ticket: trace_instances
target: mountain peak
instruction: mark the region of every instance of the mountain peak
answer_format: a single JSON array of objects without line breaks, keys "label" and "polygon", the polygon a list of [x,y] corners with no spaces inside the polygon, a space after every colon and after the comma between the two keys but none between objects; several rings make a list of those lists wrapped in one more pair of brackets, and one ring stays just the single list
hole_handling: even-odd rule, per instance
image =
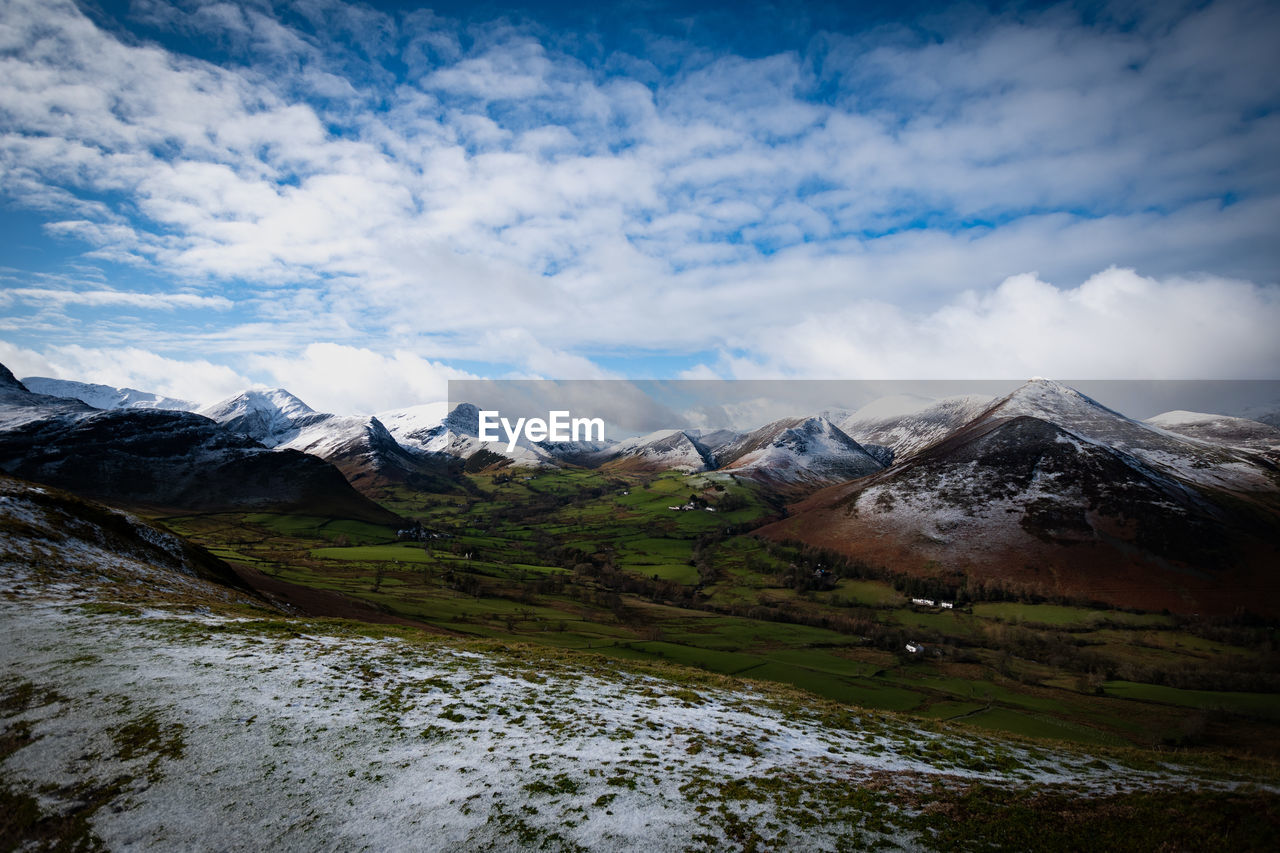
[{"label": "mountain peak", "polygon": [[250,399],[266,401],[282,411],[292,414],[311,414],[315,411],[299,398],[284,388],[274,388],[260,391],[249,391],[245,393]]},{"label": "mountain peak", "polygon": [[657,469],[690,472],[706,470],[711,467],[709,458],[704,448],[685,431],[673,429],[663,429],[643,435],[625,439],[602,451],[605,455],[614,457],[615,463],[621,467],[636,466],[647,466]]},{"label": "mountain peak", "polygon": [[1038,391],[1043,392],[1050,392],[1081,396],[1080,392],[1060,381],[1044,377],[1032,377],[1022,384],[1014,393]]},{"label": "mountain peak", "polygon": [[249,389],[213,404],[202,407],[199,412],[219,420],[213,413],[221,414],[236,411],[242,412],[253,411],[276,411],[291,416],[315,413],[306,403],[282,387],[273,389]]},{"label": "mountain peak", "polygon": [[295,422],[302,418],[317,414],[308,405],[285,389],[277,388],[262,390],[251,389],[200,409],[198,413],[215,421],[230,430],[248,435],[257,440],[272,444],[277,443],[283,435],[297,426]]},{"label": "mountain peak", "polygon": [[12,388],[17,390],[28,391],[25,385],[23,385],[5,365],[0,364],[0,388]]},{"label": "mountain peak", "polygon": [[1009,394],[995,402],[988,411],[1001,416],[1012,416],[1027,415],[1056,422],[1062,419],[1088,414],[1090,418],[1106,416],[1127,420],[1129,419],[1069,386],[1055,380],[1037,377],[1026,382]]},{"label": "mountain peak", "polygon": [[812,481],[834,482],[859,477],[879,470],[884,466],[873,457],[855,440],[822,416],[783,418],[758,429],[727,446],[718,460],[723,468],[781,482]]}]

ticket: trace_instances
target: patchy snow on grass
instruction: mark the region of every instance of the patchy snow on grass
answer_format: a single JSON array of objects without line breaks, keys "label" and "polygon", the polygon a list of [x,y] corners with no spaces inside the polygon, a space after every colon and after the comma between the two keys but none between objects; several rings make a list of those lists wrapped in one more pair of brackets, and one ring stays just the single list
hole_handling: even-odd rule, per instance
[{"label": "patchy snow on grass", "polygon": [[[13,481],[0,492],[0,794],[66,829],[65,846],[97,840],[108,849],[439,850],[575,849],[652,851],[739,847],[823,850],[862,846],[914,849],[929,846],[919,792],[959,792],[975,782],[1004,787],[1047,786],[1083,797],[1120,791],[1228,785],[1179,768],[1015,742],[826,702],[792,690],[671,667],[620,662],[586,654],[421,637],[408,630],[283,617],[258,600],[199,578],[173,554],[169,535],[128,516],[129,532],[100,507],[35,499],[45,493]],[[963,489],[972,474],[951,472],[949,488]]]},{"label": "patchy snow on grass", "polygon": [[93,833],[111,849],[511,849],[523,847],[680,850],[697,837],[710,846],[728,845],[746,826],[766,845],[830,850],[851,836],[907,849],[920,846],[900,792],[936,783],[953,788],[977,781],[1006,785],[1067,785],[1091,795],[1188,781],[1175,768],[1144,772],[1074,754],[918,726],[898,718],[804,701],[784,691],[669,680],[598,658],[570,658],[522,648],[475,651],[446,642],[341,634],[321,623],[222,616],[200,609],[110,607],[71,601],[56,585],[0,599],[2,693],[26,684],[31,698],[2,722],[7,730],[21,729],[29,742],[3,760],[3,777],[27,791],[42,791],[41,808],[54,813],[73,807],[86,789],[111,793],[89,820]]}]

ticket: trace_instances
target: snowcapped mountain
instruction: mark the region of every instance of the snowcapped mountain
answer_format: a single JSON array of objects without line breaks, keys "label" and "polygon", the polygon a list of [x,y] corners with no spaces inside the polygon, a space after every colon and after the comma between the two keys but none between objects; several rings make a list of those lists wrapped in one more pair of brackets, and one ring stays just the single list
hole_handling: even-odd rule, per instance
[{"label": "snowcapped mountain", "polygon": [[296,420],[297,427],[278,436],[277,450],[296,450],[324,459],[337,467],[357,489],[375,488],[390,482],[403,483],[430,489],[448,485],[443,482],[448,475],[447,466],[439,460],[401,445],[377,417],[342,416],[317,413]]},{"label": "snowcapped mountain", "polygon": [[1199,413],[1177,410],[1160,414],[1146,420],[1145,423],[1169,432],[1211,443],[1256,450],[1280,450],[1280,429],[1271,425],[1248,419],[1216,414]]},{"label": "snowcapped mountain", "polygon": [[0,363],[0,429],[15,427],[25,423],[57,416],[64,416],[71,419],[90,414],[96,410],[81,401],[33,393],[9,371],[6,366]]},{"label": "snowcapped mountain", "polygon": [[896,395],[873,401],[838,423],[841,430],[864,446],[875,445],[887,448],[892,452],[886,462],[893,460],[902,461],[974,419],[992,404],[992,397],[981,395],[969,395],[950,397],[939,400],[913,395]]},{"label": "snowcapped mountain", "polygon": [[1030,416],[1052,423],[1069,431],[1077,437],[1128,453],[1161,472],[1204,486],[1247,491],[1280,491],[1280,481],[1274,467],[1248,452],[1198,440],[1129,418],[1060,383],[1045,379],[1033,379],[993,404],[979,417],[985,419]]},{"label": "snowcapped mountain", "polygon": [[621,470],[669,470],[690,473],[709,470],[712,466],[710,452],[689,432],[672,429],[667,429],[625,439],[595,453],[596,459],[604,459],[609,467]]},{"label": "snowcapped mountain", "polygon": [[1079,435],[1108,443],[1141,444],[1155,437],[1155,430],[1106,407],[1067,385],[1045,378],[1033,378],[1009,394],[991,403],[980,415],[985,418],[1030,416],[1066,427]]},{"label": "snowcapped mountain", "polygon": [[318,414],[302,401],[284,389],[277,388],[265,391],[250,390],[198,409],[197,413],[214,420],[228,430],[248,436],[270,447],[279,444],[282,437],[303,426],[307,418]]},{"label": "snowcapped mountain", "polygon": [[200,407],[197,403],[130,388],[41,377],[28,377],[22,380],[24,385],[34,393],[57,397],[76,399],[98,409],[139,408],[151,408],[186,411],[193,411]]},{"label": "snowcapped mountain", "polygon": [[379,412],[375,416],[397,440],[407,445],[414,444],[413,434],[433,429],[441,425],[450,412],[448,404],[444,402],[435,402],[398,409]]},{"label": "snowcapped mountain", "polygon": [[727,429],[717,429],[713,430],[701,429],[684,430],[700,446],[714,457],[719,454],[728,446],[742,438],[742,433]]},{"label": "snowcapped mountain", "polygon": [[383,413],[378,416],[392,435],[402,444],[426,452],[446,452],[454,437],[477,437],[479,410],[475,405],[461,402],[451,410],[443,411],[436,405],[412,407]]},{"label": "snowcapped mountain", "polygon": [[544,467],[557,465],[557,457],[540,444],[526,442],[522,437],[512,450],[508,451],[505,437],[500,429],[501,442],[480,442],[479,437],[479,408],[469,403],[459,403],[442,419],[431,422],[425,412],[419,413],[412,409],[396,410],[386,426],[396,440],[408,448],[429,454],[442,454],[461,459],[469,459],[482,450],[511,459],[514,464],[527,467]]},{"label": "snowcapped mountain", "polygon": [[[991,405],[979,417],[882,473],[822,490],[795,506],[791,517],[761,530],[765,535],[808,542],[901,570],[916,571],[929,564],[943,566],[966,581],[1143,607],[1225,612],[1242,600],[1240,592],[1270,596],[1272,569],[1280,557],[1275,534],[1280,508],[1264,469],[1223,449],[1181,438],[1129,419],[1060,384],[1036,380]],[[1181,476],[1193,464],[1195,477]]]},{"label": "snowcapped mountain", "polygon": [[[447,465],[409,442],[401,443],[376,416],[346,416],[317,412],[287,390],[274,389],[269,391],[248,391],[199,410],[229,431],[255,439],[263,445],[281,451],[299,451],[334,464],[352,485],[362,490],[375,489],[390,483],[408,483],[419,487],[449,490]],[[422,406],[390,413],[397,427],[408,432],[439,425],[438,413],[432,422],[433,407]]]},{"label": "snowcapped mountain", "polygon": [[354,442],[363,445],[389,445],[400,448],[383,425],[374,417],[342,416],[318,413],[313,417],[304,418],[301,425],[279,435],[278,449],[294,449],[324,458],[331,458],[346,452]]},{"label": "snowcapped mountain", "polygon": [[197,510],[272,508],[395,524],[398,518],[357,493],[335,467],[313,456],[295,451],[272,452],[247,436],[234,433],[195,413],[154,409],[120,409],[34,418],[0,430],[0,471],[110,501]]},{"label": "snowcapped mountain", "polygon": [[778,484],[799,484],[828,483],[857,478],[881,470],[884,466],[872,456],[856,441],[822,417],[781,419],[766,425],[723,447],[715,456],[719,469],[766,482]]}]

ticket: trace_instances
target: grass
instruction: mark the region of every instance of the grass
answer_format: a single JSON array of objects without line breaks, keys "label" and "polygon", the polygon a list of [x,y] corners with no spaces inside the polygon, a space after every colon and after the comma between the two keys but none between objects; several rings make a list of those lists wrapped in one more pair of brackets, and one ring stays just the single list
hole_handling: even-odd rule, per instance
[{"label": "grass", "polygon": [[633,649],[645,655],[673,663],[709,670],[716,673],[729,674],[738,673],[762,663],[763,659],[758,656],[660,641],[629,644]]},{"label": "grass", "polygon": [[[754,488],[723,481],[726,491],[715,491],[713,478],[565,469],[497,483],[490,474],[474,475],[468,494],[435,495],[392,489],[386,507],[450,535],[423,545],[395,542],[395,530],[368,524],[285,514],[253,513],[169,518],[172,527],[233,559],[288,581],[361,599],[389,613],[477,638],[534,643],[547,648],[600,652],[615,659],[670,663],[783,683],[831,700],[946,719],[982,709],[972,723],[1092,743],[1121,737],[1147,745],[1201,711],[1218,709],[1264,721],[1277,719],[1274,701],[1258,694],[1181,691],[1133,682],[1107,681],[1106,696],[1095,696],[1081,671],[1030,659],[1027,642],[1046,638],[1112,668],[1236,668],[1249,659],[1265,665],[1260,652],[1181,632],[1170,616],[1043,604],[978,603],[968,612],[928,612],[902,606],[905,597],[885,581],[842,577],[831,590],[797,591],[783,577],[798,552],[774,549],[747,535],[725,535],[726,523],[762,518],[773,511]],[[901,644],[869,646],[877,630],[947,648],[943,658],[901,659]],[[732,494],[745,507],[732,513],[671,512],[693,492],[713,502]],[[715,581],[704,586],[694,559],[699,535],[718,534],[697,553]],[[971,662],[958,668],[950,661],[957,652]],[[640,583],[665,584],[651,595]],[[866,620],[872,620],[871,639],[864,639]],[[623,585],[609,571],[632,579]]]},{"label": "grass", "polygon": [[1123,740],[1092,728],[1053,717],[1028,713],[1005,708],[996,707],[977,712],[962,719],[963,725],[1034,738],[1042,738],[1097,745],[1115,746],[1123,744]]},{"label": "grass", "polygon": [[988,706],[980,703],[955,701],[948,701],[933,702],[919,711],[920,715],[930,718],[942,720],[950,720],[970,714],[976,711],[982,710]]},{"label": "grass", "polygon": [[892,585],[879,581],[848,579],[841,579],[838,584],[833,594],[857,604],[875,607],[899,605],[905,603],[905,596],[893,589]]},{"label": "grass", "polygon": [[1273,795],[1257,791],[1234,792],[1174,790],[1128,792],[1105,797],[1083,799],[1069,792],[1034,788],[1010,789],[978,783],[956,794],[940,793],[917,820],[917,828],[928,832],[931,846],[944,850],[1025,850],[1074,852],[1085,849],[1121,852],[1160,850],[1274,850],[1276,829],[1280,824],[1280,804]]},{"label": "grass", "polygon": [[1008,602],[989,602],[973,604],[972,609],[975,616],[1007,622],[1018,622],[1059,627],[1072,627],[1085,628],[1111,624],[1129,627],[1171,627],[1174,623],[1173,617],[1166,614],[1142,614],[1111,610],[1102,610],[1046,604],[1028,604]]},{"label": "grass", "polygon": [[341,547],[328,547],[311,550],[311,555],[323,559],[331,559],[349,561],[371,561],[417,563],[437,562],[443,559],[449,559],[452,555],[424,551],[420,544],[405,542],[407,543]]},{"label": "grass", "polygon": [[893,610],[893,619],[906,627],[925,628],[951,637],[972,637],[975,633],[975,625],[973,619],[967,615],[953,612],[936,613],[920,612],[907,608]]},{"label": "grass", "polygon": [[1208,710],[1221,710],[1233,713],[1275,720],[1280,720],[1280,695],[1270,694],[1182,689],[1158,685],[1119,681],[1113,681],[1103,684],[1106,694],[1126,699]]},{"label": "grass", "polygon": [[359,521],[270,513],[252,513],[244,516],[245,522],[266,527],[282,535],[333,539],[345,535],[353,542],[376,542],[394,538],[395,531],[390,528]]}]

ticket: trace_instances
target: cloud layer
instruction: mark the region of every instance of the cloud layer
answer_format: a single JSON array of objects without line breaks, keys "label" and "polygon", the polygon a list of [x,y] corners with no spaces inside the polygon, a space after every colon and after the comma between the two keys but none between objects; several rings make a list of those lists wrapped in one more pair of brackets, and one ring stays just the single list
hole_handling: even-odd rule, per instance
[{"label": "cloud layer", "polygon": [[919,376],[1048,374],[1082,376],[1274,376],[1277,314],[1275,222],[1280,221],[1280,66],[1274,54],[1280,11],[1274,4],[1236,0],[1175,8],[1162,4],[983,15],[954,11],[868,28],[807,31],[746,55],[725,45],[634,30],[626,39],[529,23],[447,19],[422,11],[388,13],[334,0],[220,3],[145,1],[118,16],[90,16],[69,0],[3,0],[0,52],[0,172],[7,211],[41,221],[44,261],[2,254],[1,332],[11,344],[71,370],[70,348],[157,354],[201,377],[206,363],[253,382],[305,384],[344,409],[409,405],[452,374],[606,376],[620,354],[685,355],[688,370],[721,375]]}]

